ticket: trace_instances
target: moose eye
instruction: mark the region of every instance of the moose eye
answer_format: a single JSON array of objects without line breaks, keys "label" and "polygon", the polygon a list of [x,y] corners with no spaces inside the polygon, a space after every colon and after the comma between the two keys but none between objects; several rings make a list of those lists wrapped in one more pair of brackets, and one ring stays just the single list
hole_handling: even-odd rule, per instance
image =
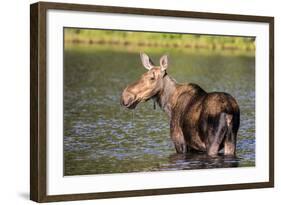
[{"label": "moose eye", "polygon": [[155,75],[153,71],[153,76],[150,77],[150,80],[155,80]]}]

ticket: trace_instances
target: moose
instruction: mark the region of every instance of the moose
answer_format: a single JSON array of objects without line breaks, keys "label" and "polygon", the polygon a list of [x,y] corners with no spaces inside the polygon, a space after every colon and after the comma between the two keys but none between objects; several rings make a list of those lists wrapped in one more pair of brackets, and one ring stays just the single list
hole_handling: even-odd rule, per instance
[{"label": "moose", "polygon": [[156,66],[147,54],[141,53],[140,55],[142,64],[148,71],[143,74],[139,80],[127,86],[123,91],[121,95],[121,105],[129,109],[133,109],[141,102],[145,102],[151,99],[155,100],[159,107],[167,113],[170,121],[170,136],[174,144],[177,153],[198,152],[204,152],[211,156],[216,156],[220,151],[224,149],[224,155],[235,156],[236,152],[236,143],[240,120],[240,112],[239,107],[235,99],[230,94],[222,92],[205,92],[199,85],[192,83],[188,83],[180,84],[167,74],[168,62],[168,55],[163,55],[160,59],[160,66]]}]

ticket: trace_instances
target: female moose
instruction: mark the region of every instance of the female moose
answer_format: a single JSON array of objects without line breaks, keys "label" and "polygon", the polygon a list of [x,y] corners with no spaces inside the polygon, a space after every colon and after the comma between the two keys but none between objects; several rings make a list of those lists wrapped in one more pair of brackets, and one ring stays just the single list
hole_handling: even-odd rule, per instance
[{"label": "female moose", "polygon": [[185,84],[179,84],[167,74],[168,63],[168,59],[167,55],[162,56],[160,60],[160,66],[155,66],[149,57],[142,52],[140,56],[143,65],[148,71],[142,75],[140,79],[125,88],[121,97],[121,104],[130,109],[134,109],[139,102],[143,102],[153,98],[162,109],[168,114],[170,121],[170,135],[176,149],[177,153],[184,153],[195,150],[196,151],[207,152],[208,155],[217,155],[220,150],[224,148],[224,155],[235,155],[236,149],[236,141],[240,120],[240,113],[238,105],[235,99],[229,94],[221,92],[214,92],[208,93],[196,84],[189,83]]}]

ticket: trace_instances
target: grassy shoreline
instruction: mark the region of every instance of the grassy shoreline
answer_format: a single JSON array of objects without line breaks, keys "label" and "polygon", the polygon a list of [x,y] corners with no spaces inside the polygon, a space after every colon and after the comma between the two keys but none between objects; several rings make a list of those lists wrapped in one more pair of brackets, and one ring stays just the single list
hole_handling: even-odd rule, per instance
[{"label": "grassy shoreline", "polygon": [[154,33],[148,32],[136,32],[120,31],[100,30],[78,29],[66,28],[64,34],[64,40],[66,45],[106,45],[114,47],[116,46],[129,47],[133,49],[139,50],[141,48],[176,48],[192,50],[222,51],[240,51],[252,53],[255,51],[255,38],[251,37],[216,36],[205,35],[185,34]]}]

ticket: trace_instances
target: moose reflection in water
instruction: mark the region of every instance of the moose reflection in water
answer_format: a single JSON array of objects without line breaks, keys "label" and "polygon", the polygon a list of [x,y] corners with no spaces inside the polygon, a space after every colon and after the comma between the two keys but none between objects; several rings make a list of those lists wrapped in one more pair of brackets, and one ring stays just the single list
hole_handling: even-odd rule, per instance
[{"label": "moose reflection in water", "polygon": [[238,158],[234,156],[224,155],[219,155],[210,157],[210,156],[204,153],[200,153],[190,152],[189,153],[181,154],[173,154],[169,156],[169,161],[170,163],[161,167],[161,169],[166,170],[178,170],[179,168],[183,170],[198,169],[220,168],[229,168],[238,167],[239,165],[239,160]]},{"label": "moose reflection in water", "polygon": [[208,93],[199,86],[191,83],[179,84],[167,74],[168,63],[168,59],[167,55],[162,56],[160,60],[160,66],[155,66],[151,59],[145,54],[141,52],[141,60],[143,65],[148,71],[142,75],[138,81],[126,87],[123,92],[121,98],[121,104],[130,109],[134,109],[139,102],[144,102],[150,99],[155,100],[160,107],[168,114],[170,121],[170,135],[175,147],[177,153],[186,153],[195,151],[206,152],[208,156],[214,156],[218,155],[219,151],[224,149],[224,155],[229,156],[235,156],[236,150],[236,141],[240,120],[240,114],[239,107],[235,99],[227,93],[219,92],[214,92]]}]

